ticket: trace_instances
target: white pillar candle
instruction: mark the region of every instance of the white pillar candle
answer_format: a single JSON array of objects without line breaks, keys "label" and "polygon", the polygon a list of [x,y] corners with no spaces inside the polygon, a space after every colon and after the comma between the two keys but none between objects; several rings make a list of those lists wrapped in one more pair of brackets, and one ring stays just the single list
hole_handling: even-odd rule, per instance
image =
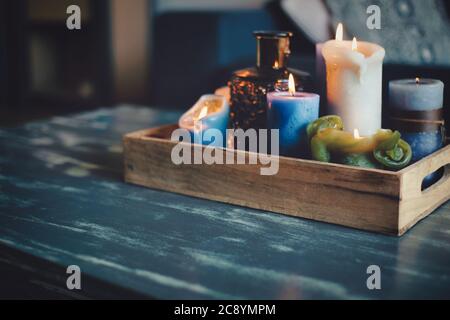
[{"label": "white pillar candle", "polygon": [[322,52],[326,63],[327,85],[328,113],[338,115],[343,119],[345,131],[353,132],[355,128],[364,136],[371,135],[381,128],[382,104],[382,65],[385,54],[385,49],[376,44],[367,42],[343,41],[340,33],[335,40],[330,40],[323,45]]}]

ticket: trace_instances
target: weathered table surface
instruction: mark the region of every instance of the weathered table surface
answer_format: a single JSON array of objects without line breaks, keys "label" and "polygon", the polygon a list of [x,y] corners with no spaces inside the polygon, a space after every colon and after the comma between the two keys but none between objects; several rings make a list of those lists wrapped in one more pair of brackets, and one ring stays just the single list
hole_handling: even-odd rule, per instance
[{"label": "weathered table surface", "polygon": [[[78,265],[85,275],[155,298],[254,298],[258,299],[337,298],[450,298],[450,206],[448,202],[400,239],[351,229],[147,189],[123,183],[121,136],[126,132],[176,121],[180,114],[142,107],[120,106],[66,117],[56,117],[46,121],[34,122],[19,128],[0,130],[0,243],[3,247],[30,254],[61,266]],[[368,265],[378,265],[381,269],[381,290],[368,290],[366,284]]]}]

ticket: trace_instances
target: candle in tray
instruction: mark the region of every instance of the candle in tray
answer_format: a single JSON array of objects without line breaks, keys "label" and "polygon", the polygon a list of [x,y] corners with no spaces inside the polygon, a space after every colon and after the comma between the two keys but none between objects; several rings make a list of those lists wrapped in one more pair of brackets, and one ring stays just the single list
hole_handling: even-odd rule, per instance
[{"label": "candle in tray", "polygon": [[389,106],[390,126],[400,131],[405,140],[409,142],[413,150],[413,161],[416,161],[434,152],[443,146],[444,137],[443,134],[444,119],[443,112],[443,99],[444,85],[440,80],[424,79],[420,78],[389,81]]},{"label": "candle in tray", "polygon": [[[227,100],[224,96],[208,94],[209,95],[204,95],[197,101],[195,105],[184,114],[182,116],[179,121],[179,127],[189,130],[192,142],[198,144],[203,144],[218,147],[225,147],[226,133],[229,117],[229,106]],[[205,135],[207,129],[216,129],[221,133],[222,139],[216,140],[213,132],[209,132],[214,136],[211,141],[209,135]]]},{"label": "candle in tray", "polygon": [[401,138],[400,132],[380,129],[374,135],[361,137],[358,129],[354,129],[353,133],[342,130],[343,126],[342,119],[334,115],[322,117],[308,125],[307,129],[308,139],[310,139],[311,151],[313,159],[322,162],[338,162],[349,165],[362,167],[375,168],[383,168],[397,170],[402,168],[409,164],[412,154],[410,146]]},{"label": "candle in tray", "polygon": [[355,37],[352,41],[343,41],[341,32],[337,32],[336,40],[327,41],[323,46],[322,51],[326,64],[328,109],[328,113],[339,115],[342,119],[344,123],[344,129],[352,133],[355,129],[359,129],[361,135],[371,135],[381,128],[382,100],[382,65],[385,54],[385,49],[375,43],[363,42],[357,41]]},{"label": "candle in tray", "polygon": [[309,154],[306,130],[307,125],[318,118],[319,114],[319,106],[320,98],[317,94],[301,92],[296,92],[294,80],[292,74],[289,77],[289,92],[271,92],[267,94],[268,107],[267,118],[268,129],[279,129],[279,145],[280,155],[296,157],[305,157]]},{"label": "candle in tray", "polygon": [[[445,138],[444,129],[443,101],[444,83],[438,80],[417,78],[389,81],[389,121],[392,128],[398,130],[402,133],[402,137],[410,144],[413,151],[413,161],[417,161],[425,157],[443,147]],[[426,178],[425,183],[430,183],[437,177],[437,173]]]},{"label": "candle in tray", "polygon": [[[316,48],[316,89],[321,97],[326,97],[326,66],[324,58],[322,51],[324,43],[316,43],[315,50]],[[336,39],[343,39],[343,25],[339,22],[336,32]],[[321,112],[324,113],[326,104],[326,99],[321,99]]]}]

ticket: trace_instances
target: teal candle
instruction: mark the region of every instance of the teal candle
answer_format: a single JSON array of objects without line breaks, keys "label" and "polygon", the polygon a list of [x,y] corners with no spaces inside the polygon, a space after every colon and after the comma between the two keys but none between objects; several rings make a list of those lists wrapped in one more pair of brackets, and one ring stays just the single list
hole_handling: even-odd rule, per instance
[{"label": "teal candle", "polygon": [[[222,96],[218,95],[207,94],[202,96],[190,110],[183,114],[179,121],[179,127],[186,129],[189,131],[191,138],[191,142],[195,143],[217,147],[226,147],[226,132],[229,119],[229,106],[226,98]],[[219,131],[214,132],[210,131],[208,136],[208,130],[214,129]],[[215,133],[221,133],[216,136]]]},{"label": "teal candle", "polygon": [[279,145],[280,155],[295,157],[305,157],[309,155],[308,138],[307,140],[306,128],[309,123],[317,119],[319,115],[319,106],[320,98],[317,94],[301,92],[295,92],[294,94],[287,92],[272,92],[267,94],[268,110],[267,117],[268,129],[279,129]]}]

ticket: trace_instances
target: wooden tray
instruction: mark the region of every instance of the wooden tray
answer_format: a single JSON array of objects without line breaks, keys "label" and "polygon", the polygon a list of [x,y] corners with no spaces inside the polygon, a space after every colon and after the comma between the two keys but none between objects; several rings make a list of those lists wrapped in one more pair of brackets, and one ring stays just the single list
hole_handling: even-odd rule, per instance
[{"label": "wooden tray", "polygon": [[[450,198],[450,145],[412,165],[398,172],[370,169],[364,169],[336,164],[331,164],[299,159],[280,157],[278,174],[271,176],[260,176],[260,165],[235,164],[231,165],[174,165],[171,160],[171,149],[177,143],[170,141],[171,132],[178,126],[170,125],[131,133],[124,136],[124,149],[125,181],[152,188],[279,213],[393,235],[401,235]],[[445,165],[444,175],[436,184],[421,192],[421,184],[424,177]],[[244,153],[247,158],[248,152],[225,148],[226,153]],[[192,145],[191,148],[204,148],[199,145]]]}]

